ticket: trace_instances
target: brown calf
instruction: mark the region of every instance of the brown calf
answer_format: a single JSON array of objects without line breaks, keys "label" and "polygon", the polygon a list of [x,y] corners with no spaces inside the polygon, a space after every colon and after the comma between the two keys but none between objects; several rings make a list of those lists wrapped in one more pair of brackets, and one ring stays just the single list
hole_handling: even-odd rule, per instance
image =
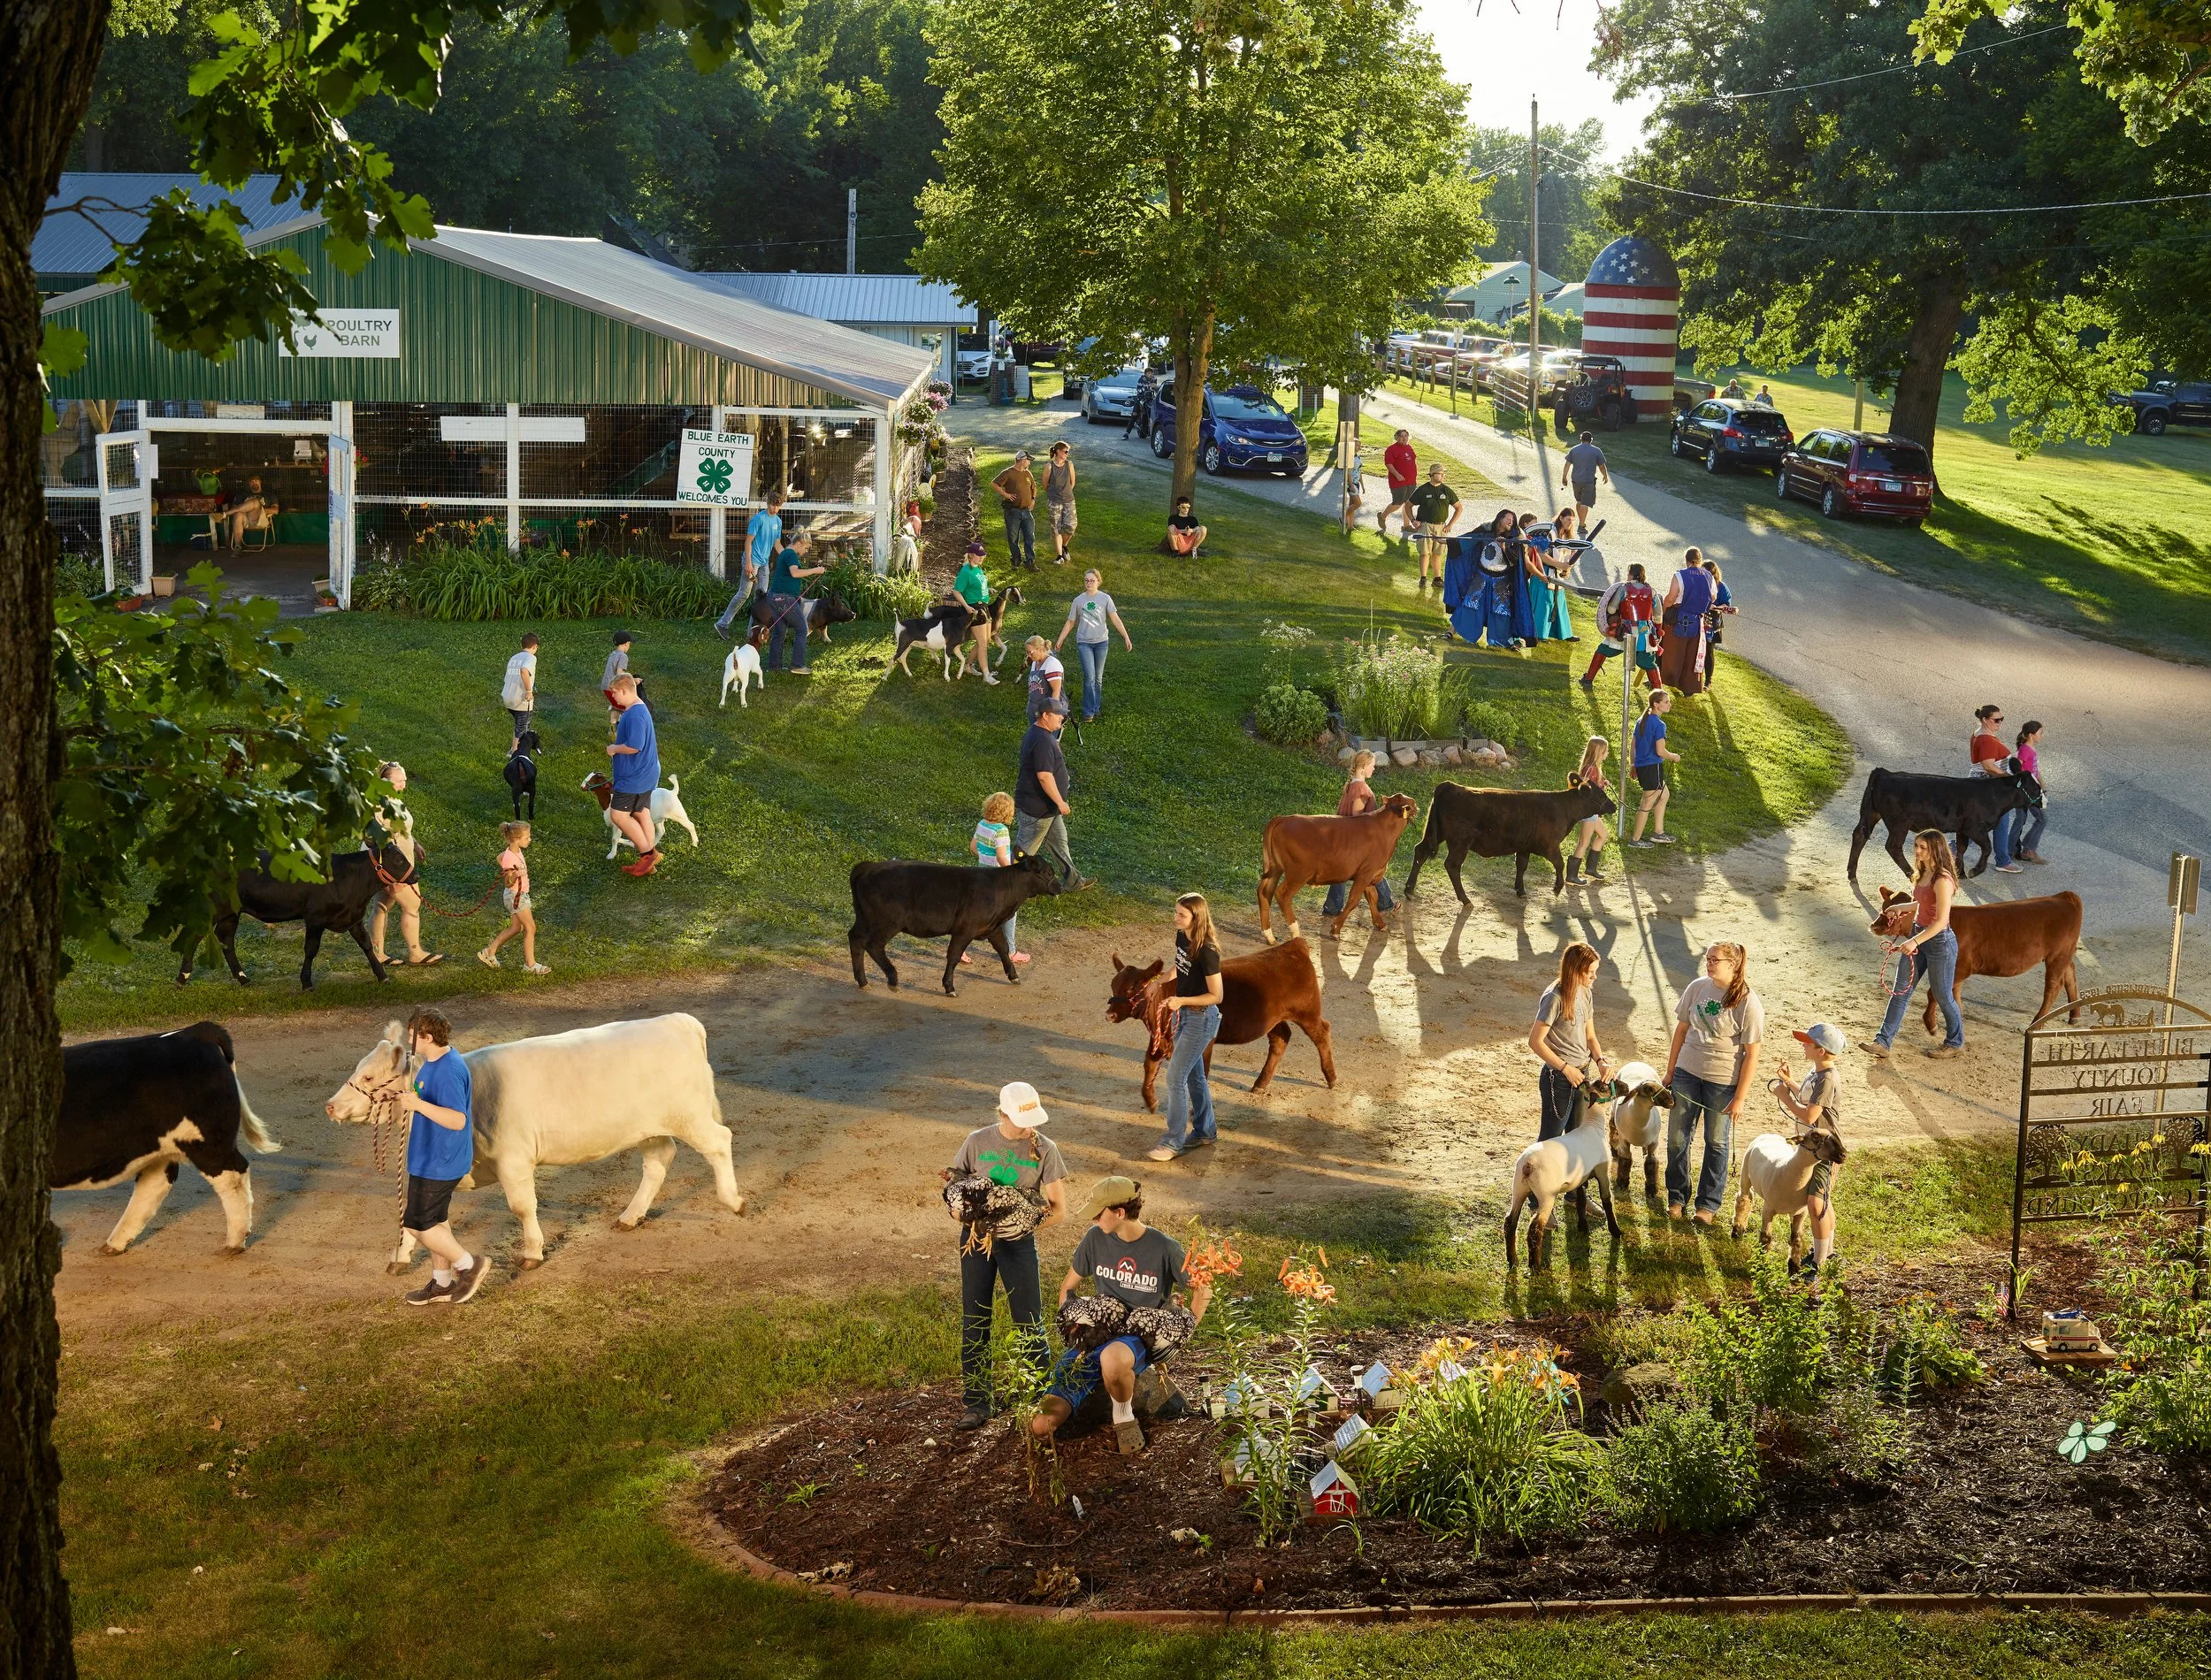
[{"label": "brown calf", "polygon": [[[2072,1006],[2068,1019],[2077,1022],[2079,991],[2074,966],[2082,922],[2082,902],[2077,894],[2068,891],[2051,896],[1977,906],[1954,903],[1949,916],[1958,945],[1955,995],[1962,1004],[1962,987],[1970,975],[2015,976],[2041,964],[2044,970],[2044,992],[2038,1015],[2048,1012],[2062,989]],[[1871,925],[1872,932],[1886,938],[1908,938],[1914,924],[1911,894],[1881,887],[1882,908]],[[1929,1034],[1937,1031],[1937,1005],[1931,985],[1923,1020]]]},{"label": "brown calf", "polygon": [[[1291,1025],[1300,1027],[1316,1046],[1326,1083],[1332,1089],[1336,1081],[1330,1029],[1321,1012],[1321,982],[1308,945],[1299,938],[1279,946],[1224,961],[1220,1029],[1205,1055],[1208,1073],[1213,1047],[1267,1040],[1269,1051],[1251,1091],[1266,1090],[1291,1041]],[[1114,972],[1106,1011],[1111,1022],[1143,1019],[1149,1032],[1143,1077],[1143,1096],[1147,1110],[1157,1111],[1155,1090],[1159,1066],[1171,1055],[1172,1039],[1166,1012],[1158,1006],[1174,982],[1159,959],[1141,969],[1123,964],[1117,951],[1111,955]]]},{"label": "brown calf", "polygon": [[1330,924],[1328,937],[1338,937],[1351,911],[1366,899],[1376,931],[1385,926],[1373,884],[1386,874],[1398,842],[1419,812],[1411,796],[1392,793],[1373,810],[1358,816],[1287,815],[1270,820],[1263,834],[1263,870],[1259,887],[1259,932],[1270,945],[1274,938],[1270,923],[1270,902],[1278,902],[1291,939],[1302,936],[1294,905],[1295,894],[1309,884],[1350,882],[1344,911]]}]

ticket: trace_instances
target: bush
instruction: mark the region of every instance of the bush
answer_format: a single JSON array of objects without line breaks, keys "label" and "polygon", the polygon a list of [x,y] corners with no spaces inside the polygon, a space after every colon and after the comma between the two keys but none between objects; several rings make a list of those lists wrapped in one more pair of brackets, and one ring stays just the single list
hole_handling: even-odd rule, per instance
[{"label": "bush", "polygon": [[102,593],[105,588],[103,569],[99,561],[86,555],[65,553],[57,557],[55,574],[55,592],[57,595],[73,594],[88,599]]},{"label": "bush", "polygon": [[2125,1364],[2109,1378],[2114,1416],[2131,1439],[2158,1453],[2211,1456],[2211,1295],[2200,1289],[2194,1258],[2194,1233],[2149,1213],[2132,1230],[2101,1233],[2097,1244],[2105,1265],[2104,1282],[2115,1305],[2103,1317],[2108,1340],[2124,1355]]},{"label": "bush", "polygon": [[918,574],[910,572],[879,576],[867,564],[842,561],[830,566],[820,581],[825,592],[835,591],[861,620],[889,622],[925,613],[937,597]]},{"label": "bush", "polygon": [[1689,1389],[1730,1419],[1749,1422],[1766,1410],[1807,1416],[1817,1409],[1820,1389],[1830,1375],[1831,1310],[1825,1302],[1842,1294],[1837,1288],[1817,1302],[1791,1284],[1779,1258],[1761,1253],[1751,1267],[1752,1302],[1727,1302],[1715,1309],[1695,1304],[1687,1312],[1681,1372]]},{"label": "bush", "polygon": [[706,619],[717,615],[733,587],[700,568],[597,551],[519,554],[502,549],[432,543],[365,565],[356,577],[352,602],[356,608],[392,611],[445,622],[481,622],[522,618],[546,620],[611,616]]},{"label": "bush", "polygon": [[1653,1407],[1643,1418],[1622,1430],[1611,1441],[1606,1457],[1604,1484],[1607,1501],[1632,1527],[1658,1533],[1709,1533],[1747,1521],[1757,1507],[1760,1478],[1756,1443],[1749,1426],[1740,1419],[1718,1417],[1708,1405],[1664,1403]]},{"label": "bush", "polygon": [[1581,1519],[1587,1503],[1587,1489],[1602,1457],[1595,1441],[1565,1422],[1572,1380],[1561,1376],[1550,1356],[1500,1350],[1489,1362],[1450,1381],[1428,1383],[1412,1390],[1395,1424],[1366,1439],[1360,1459],[1376,1515],[1404,1514],[1430,1532],[1471,1543],[1477,1552],[1483,1539],[1501,1535],[1517,1539],[1571,1527]]},{"label": "bush", "polygon": [[1279,745],[1298,746],[1309,745],[1328,725],[1327,707],[1318,694],[1283,682],[1269,686],[1259,698],[1254,707],[1254,726],[1261,738]]},{"label": "bush", "polygon": [[1460,722],[1466,736],[1489,739],[1519,749],[1525,756],[1540,752],[1546,744],[1548,734],[1542,718],[1493,700],[1468,699],[1461,708]]},{"label": "bush", "polygon": [[1978,1385],[1985,1378],[1985,1368],[1965,1343],[1955,1315],[1930,1300],[1919,1298],[1908,1302],[1889,1331],[1873,1374],[1873,1388],[1882,1400],[1906,1408],[1920,1403],[1928,1394]]},{"label": "bush", "polygon": [[1346,722],[1359,735],[1401,739],[1423,739],[1434,734],[1442,714],[1443,659],[1442,650],[1393,634],[1386,640],[1363,638],[1344,643],[1337,655],[1336,691]]}]

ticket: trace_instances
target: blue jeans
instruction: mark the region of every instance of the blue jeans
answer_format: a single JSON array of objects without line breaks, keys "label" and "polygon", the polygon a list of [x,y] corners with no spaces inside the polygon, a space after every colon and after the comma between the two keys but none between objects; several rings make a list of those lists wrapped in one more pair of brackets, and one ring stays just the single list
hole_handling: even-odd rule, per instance
[{"label": "blue jeans", "polygon": [[1016,508],[1009,504],[1001,504],[1009,549],[1009,565],[1035,569],[1035,530],[1034,509]]},{"label": "blue jeans", "polygon": [[1924,943],[1916,952],[1899,955],[1894,995],[1891,997],[1877,1041],[1885,1048],[1892,1047],[1919,980],[1925,975],[1945,1024],[1945,1045],[1955,1047],[1963,1045],[1963,1025],[1954,991],[1958,944],[1954,932],[1947,929]]},{"label": "blue jeans", "polygon": [[1092,644],[1078,640],[1075,645],[1082,674],[1082,716],[1086,721],[1098,717],[1102,706],[1104,675],[1110,644],[1103,640]]},{"label": "blue jeans", "polygon": [[1113,1339],[1097,1349],[1087,1352],[1073,1348],[1064,1349],[1052,1370],[1047,1392],[1066,1401],[1072,1411],[1078,1411],[1101,1382],[1100,1355],[1105,1348],[1117,1342],[1127,1347],[1133,1355],[1135,1373],[1140,1375],[1151,1362],[1142,1338],[1130,1333]]},{"label": "blue jeans", "polygon": [[2001,813],[1994,826],[1992,843],[1993,853],[1991,862],[1993,866],[2000,868],[2010,866],[2014,861],[2010,848],[2010,833],[2018,813],[2016,807]]},{"label": "blue jeans", "polygon": [[2047,800],[2043,806],[2029,809],[2022,808],[2007,813],[2012,824],[2008,841],[2009,850],[2015,861],[2026,854],[2039,852],[2039,843],[2047,824],[2048,813]]},{"label": "blue jeans", "polygon": [[807,613],[800,596],[780,596],[773,598],[776,603],[768,638],[768,654],[764,668],[771,671],[782,669],[781,660],[785,645],[795,637],[795,649],[792,661],[793,669],[807,664]]},{"label": "blue jeans", "polygon": [[1704,1126],[1703,1152],[1695,1195],[1696,1210],[1717,1213],[1722,1205],[1730,1166],[1733,1121],[1727,1111],[1737,1092],[1734,1084],[1719,1085],[1678,1067],[1670,1084],[1676,1099],[1669,1115],[1666,1176],[1668,1206],[1687,1206],[1689,1199],[1688,1149],[1701,1118]]},{"label": "blue jeans", "polygon": [[1174,1046],[1167,1070],[1167,1129],[1164,1142],[1180,1151],[1192,1137],[1212,1139],[1217,1134],[1204,1057],[1220,1030],[1220,1010],[1215,1004],[1178,1010]]},{"label": "blue jeans", "polygon": [[[1330,885],[1323,907],[1322,915],[1331,917],[1343,913],[1345,910],[1350,882],[1345,880]],[[1396,904],[1386,874],[1375,882],[1378,902],[1381,912],[1386,914],[1394,912]]]}]

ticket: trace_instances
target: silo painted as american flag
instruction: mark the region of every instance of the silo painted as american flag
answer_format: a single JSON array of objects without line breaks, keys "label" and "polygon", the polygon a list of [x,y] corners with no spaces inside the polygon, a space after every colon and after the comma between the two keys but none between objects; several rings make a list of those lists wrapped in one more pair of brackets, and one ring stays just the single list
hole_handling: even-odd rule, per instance
[{"label": "silo painted as american flag", "polygon": [[1664,249],[1649,240],[1626,235],[1601,250],[1587,274],[1583,351],[1618,357],[1629,370],[1629,386],[1641,416],[1664,416],[1671,412],[1675,383],[1679,286],[1677,271]]}]

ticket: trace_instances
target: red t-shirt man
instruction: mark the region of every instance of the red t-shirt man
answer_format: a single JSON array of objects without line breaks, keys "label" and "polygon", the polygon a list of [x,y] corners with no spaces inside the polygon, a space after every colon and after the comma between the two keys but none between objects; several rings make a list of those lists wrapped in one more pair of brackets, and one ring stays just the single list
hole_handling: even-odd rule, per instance
[{"label": "red t-shirt man", "polygon": [[1417,454],[1405,432],[1400,431],[1393,444],[1384,450],[1383,458],[1393,501],[1405,499],[1399,493],[1409,492],[1418,480],[1419,471]]}]

